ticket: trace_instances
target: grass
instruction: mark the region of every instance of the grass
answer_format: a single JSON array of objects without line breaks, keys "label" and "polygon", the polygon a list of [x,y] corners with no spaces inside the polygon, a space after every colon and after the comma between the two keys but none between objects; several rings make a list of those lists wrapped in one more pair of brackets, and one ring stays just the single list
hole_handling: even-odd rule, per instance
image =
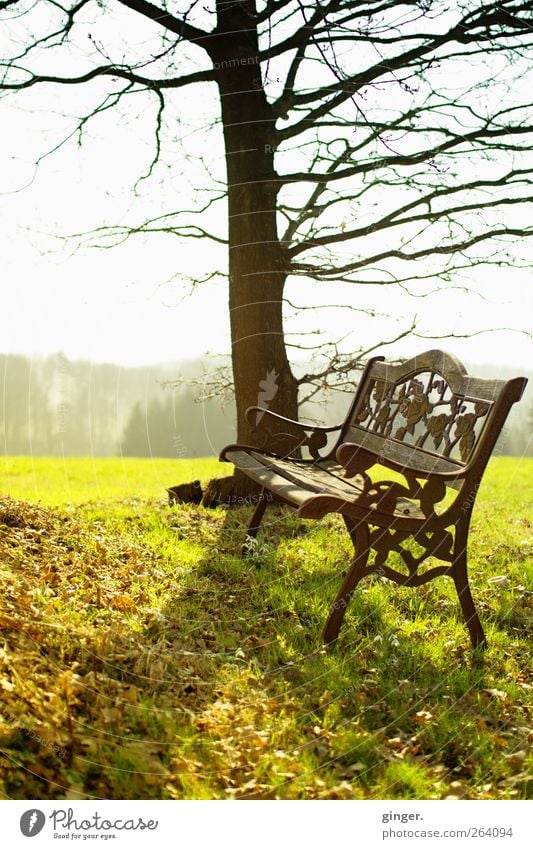
[{"label": "grass", "polygon": [[336,515],[319,522],[302,522],[273,506],[253,555],[244,561],[238,556],[250,508],[167,507],[165,486],[218,473],[217,461],[6,458],[0,491],[12,497],[0,499],[1,644],[0,653],[0,793],[10,798],[325,798],[475,798],[525,798],[531,796],[531,680],[528,675],[531,623],[531,510],[526,503],[533,470],[533,461],[499,457],[490,462],[478,497],[471,536],[470,559],[473,591],[491,645],[483,660],[473,658],[451,581],[443,577],[417,590],[399,588],[376,577],[359,585],[335,652],[324,652],[319,639],[321,626],[350,554],[349,540]]},{"label": "grass", "polygon": [[0,462],[0,491],[15,498],[36,502],[49,506],[61,506],[71,503],[76,504],[93,500],[117,501],[126,498],[162,498],[166,487],[188,481],[197,477],[205,479],[218,474],[221,464],[215,459],[192,460],[120,458],[66,458],[58,457],[50,458],[22,456],[4,456]]}]

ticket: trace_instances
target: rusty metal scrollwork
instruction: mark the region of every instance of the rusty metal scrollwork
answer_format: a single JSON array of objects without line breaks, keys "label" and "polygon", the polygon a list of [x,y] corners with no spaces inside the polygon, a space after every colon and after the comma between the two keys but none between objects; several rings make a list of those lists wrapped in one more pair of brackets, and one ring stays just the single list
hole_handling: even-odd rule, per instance
[{"label": "rusty metal scrollwork", "polygon": [[471,455],[490,407],[489,403],[454,394],[444,378],[432,371],[427,371],[397,383],[375,380],[370,383],[362,403],[354,418],[354,424],[380,435],[420,448],[434,450],[444,457],[467,462]]}]

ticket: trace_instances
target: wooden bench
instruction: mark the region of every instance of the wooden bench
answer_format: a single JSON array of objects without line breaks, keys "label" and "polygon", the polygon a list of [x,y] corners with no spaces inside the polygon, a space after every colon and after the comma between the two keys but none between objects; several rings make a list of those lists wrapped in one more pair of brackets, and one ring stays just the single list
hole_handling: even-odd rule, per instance
[{"label": "wooden bench", "polygon": [[[257,446],[233,444],[223,449],[220,459],[232,463],[263,488],[248,530],[248,538],[256,537],[266,506],[275,499],[295,509],[300,518],[319,519],[332,511],[342,515],[356,553],[327,618],[322,637],[328,645],[336,641],[348,603],[358,583],[365,576],[376,572],[401,585],[419,586],[443,574],[453,578],[474,649],[487,643],[472,597],[467,576],[467,540],[473,506],[483,472],[511,407],[522,396],[527,380],[521,376],[508,381],[480,379],[469,375],[460,361],[444,351],[430,350],[399,365],[387,364],[381,356],[367,362],[345,421],[336,427],[318,427],[292,421],[258,407],[250,407],[246,415],[255,428]],[[400,556],[400,570],[387,564],[391,552]],[[419,569],[428,556],[442,563]]]}]

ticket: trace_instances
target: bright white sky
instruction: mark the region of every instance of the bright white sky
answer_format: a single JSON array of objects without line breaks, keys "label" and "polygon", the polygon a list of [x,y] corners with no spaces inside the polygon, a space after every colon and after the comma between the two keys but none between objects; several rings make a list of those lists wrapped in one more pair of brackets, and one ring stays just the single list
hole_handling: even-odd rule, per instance
[{"label": "bright white sky", "polygon": [[[1,350],[8,352],[44,354],[62,350],[68,357],[135,365],[200,356],[207,351],[230,352],[226,284],[222,279],[204,286],[188,299],[180,282],[164,283],[177,271],[195,271],[201,254],[201,268],[223,262],[222,250],[197,241],[180,242],[171,236],[140,237],[112,250],[83,249],[71,255],[43,232],[69,233],[81,218],[97,223],[102,203],[119,209],[127,204],[127,197],[109,198],[95,182],[93,167],[84,169],[85,155],[71,150],[45,162],[32,186],[19,193],[1,195],[0,204],[3,324]],[[428,299],[412,300],[390,289],[377,293],[381,307],[402,317],[398,320],[374,320],[326,309],[305,316],[308,329],[319,327],[335,335],[357,329],[356,341],[371,345],[378,335],[392,337],[415,314],[424,330],[486,329],[497,326],[520,330],[531,329],[532,304],[530,283],[525,271],[486,270],[472,274],[472,286],[482,292],[485,299],[454,290]],[[491,361],[525,366],[531,359],[531,340],[516,332],[500,332],[451,341],[449,347],[469,361]],[[356,292],[354,286],[328,286],[340,303],[366,303],[372,307],[376,292]],[[289,285],[288,294],[297,304],[318,301],[321,289],[318,283],[311,292],[296,281]],[[408,354],[432,344],[416,340],[401,345]],[[1,187],[4,191],[17,181],[4,175]],[[97,166],[102,180],[102,159]]]},{"label": "bright white sky", "polygon": [[[176,272],[196,272],[225,267],[224,249],[203,240],[182,241],[170,236],[139,237],[114,250],[83,249],[73,254],[48,234],[77,232],[107,221],[123,222],[133,200],[128,189],[150,159],[149,115],[143,124],[120,121],[110,112],[89,130],[90,143],[79,148],[73,142],[43,162],[33,180],[33,161],[67,123],[55,110],[58,90],[50,88],[2,105],[0,196],[0,247],[2,259],[2,351],[35,354],[63,351],[68,357],[135,365],[202,356],[206,351],[230,353],[226,283],[221,279],[205,285],[189,299],[179,281],[167,282]],[[395,336],[417,314],[419,328],[427,333],[510,328],[505,331],[475,336],[468,340],[439,341],[436,346],[448,348],[467,361],[487,361],[525,368],[531,365],[532,341],[518,332],[531,330],[532,301],[530,283],[525,271],[488,269],[470,272],[469,287],[483,293],[483,298],[457,290],[424,299],[410,299],[392,290],[360,289],[348,285],[321,285],[291,281],[286,294],[297,303],[351,303],[385,310],[398,318],[374,319],[326,308],[305,313],[289,326],[299,331],[319,328],[329,338],[352,333],[345,346],[372,345],[377,339]],[[162,171],[135,206],[137,220],[187,204],[191,189],[188,180]],[[190,107],[189,121],[198,130],[206,116],[198,113],[198,87],[179,93],[182,114]],[[216,174],[224,175],[222,147],[205,148],[205,140],[201,147]],[[82,93],[61,88],[62,112],[76,112]],[[415,339],[388,350],[410,354],[434,346],[434,342]]]}]

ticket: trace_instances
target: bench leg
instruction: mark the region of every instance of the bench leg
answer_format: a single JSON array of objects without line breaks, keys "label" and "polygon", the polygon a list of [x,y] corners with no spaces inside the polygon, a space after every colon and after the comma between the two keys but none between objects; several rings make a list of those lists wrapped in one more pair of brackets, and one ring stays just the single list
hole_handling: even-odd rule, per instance
[{"label": "bench leg", "polygon": [[369,539],[368,528],[363,522],[355,525],[345,517],[343,517],[355,548],[355,557],[352,562],[349,570],[335,600],[331,606],[328,617],[324,627],[322,636],[325,644],[332,645],[336,641],[349,603],[357,585],[371,570],[366,569],[369,553]]},{"label": "bench leg", "polygon": [[487,642],[485,634],[477,613],[470,589],[467,571],[467,542],[469,521],[456,527],[453,570],[452,574],[463,614],[469,633],[473,649],[486,648]]},{"label": "bench leg", "polygon": [[268,502],[267,495],[268,491],[263,488],[260,493],[258,503],[252,516],[250,524],[247,531],[245,540],[240,553],[244,556],[250,552],[250,548],[249,539],[256,539]]}]

